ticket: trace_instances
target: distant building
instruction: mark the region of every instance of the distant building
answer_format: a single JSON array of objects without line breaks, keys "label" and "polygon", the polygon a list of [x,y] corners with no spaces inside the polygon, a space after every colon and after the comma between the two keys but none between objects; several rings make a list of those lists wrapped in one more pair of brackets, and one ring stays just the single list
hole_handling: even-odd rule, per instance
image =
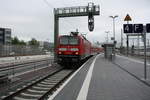
[{"label": "distant building", "polygon": [[7,28],[0,28],[0,44],[2,45],[11,44],[11,29]]}]

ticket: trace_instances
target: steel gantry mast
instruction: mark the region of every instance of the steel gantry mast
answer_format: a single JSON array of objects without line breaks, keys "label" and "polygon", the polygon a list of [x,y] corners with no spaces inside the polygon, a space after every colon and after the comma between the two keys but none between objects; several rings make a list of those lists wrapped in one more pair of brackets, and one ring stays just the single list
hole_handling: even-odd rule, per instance
[{"label": "steel gantry mast", "polygon": [[88,16],[88,25],[89,31],[93,31],[94,27],[94,15],[99,15],[100,13],[100,9],[99,5],[94,5],[94,3],[88,3],[88,6],[78,6],[72,7],[58,8],[54,8],[54,60],[57,61],[57,53],[56,55],[57,46],[59,31],[59,18],[70,17],[75,17],[84,16]]}]

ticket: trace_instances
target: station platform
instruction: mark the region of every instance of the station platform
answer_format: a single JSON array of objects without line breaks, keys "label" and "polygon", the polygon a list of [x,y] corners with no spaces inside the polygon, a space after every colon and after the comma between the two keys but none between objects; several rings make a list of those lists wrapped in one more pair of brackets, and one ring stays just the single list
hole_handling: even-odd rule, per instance
[{"label": "station platform", "polygon": [[119,66],[108,60],[103,57],[105,56],[101,54],[91,58],[74,73],[66,82],[62,84],[54,94],[50,96],[51,97],[47,100],[150,100],[150,86],[149,86],[136,78],[124,70],[119,67]]}]

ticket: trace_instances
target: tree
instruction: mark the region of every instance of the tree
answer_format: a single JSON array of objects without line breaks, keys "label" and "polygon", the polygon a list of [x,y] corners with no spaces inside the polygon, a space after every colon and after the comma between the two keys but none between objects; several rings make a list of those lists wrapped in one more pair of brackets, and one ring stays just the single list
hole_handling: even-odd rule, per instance
[{"label": "tree", "polygon": [[31,45],[39,46],[39,42],[34,38],[33,38],[28,42],[30,46]]},{"label": "tree", "polygon": [[19,43],[21,45],[26,45],[26,41],[25,43],[22,39]]},{"label": "tree", "polygon": [[15,45],[19,44],[20,41],[19,40],[16,36],[15,37],[11,39],[12,44]]},{"label": "tree", "polygon": [[15,37],[11,39],[12,46],[13,45],[26,45],[26,41],[25,43],[22,39],[21,42],[18,38],[18,37],[15,36]]}]

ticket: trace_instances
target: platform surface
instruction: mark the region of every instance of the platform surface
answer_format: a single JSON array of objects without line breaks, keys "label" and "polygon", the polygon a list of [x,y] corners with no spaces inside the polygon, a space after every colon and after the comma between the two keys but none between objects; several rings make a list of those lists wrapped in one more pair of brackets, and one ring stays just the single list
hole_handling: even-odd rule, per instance
[{"label": "platform surface", "polygon": [[50,97],[49,100],[94,100],[150,100],[150,87],[147,85],[143,83],[125,71],[123,70],[115,64],[108,60],[104,59],[103,55],[99,55],[95,57],[92,57],[73,77],[69,79],[71,80],[65,83],[64,87],[60,87],[63,88],[59,90]]}]

